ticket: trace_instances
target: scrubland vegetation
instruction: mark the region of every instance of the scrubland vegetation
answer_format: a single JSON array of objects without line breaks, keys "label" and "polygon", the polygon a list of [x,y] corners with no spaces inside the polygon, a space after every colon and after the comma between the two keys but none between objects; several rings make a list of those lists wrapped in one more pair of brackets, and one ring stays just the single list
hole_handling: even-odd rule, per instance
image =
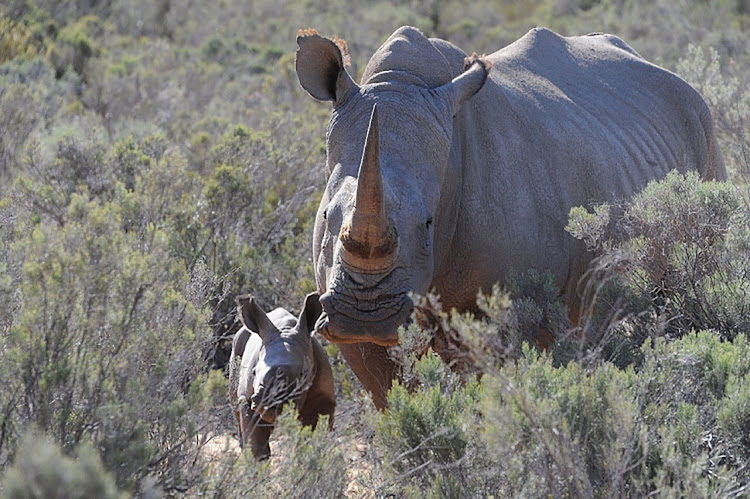
[{"label": "scrubland vegetation", "polygon": [[[129,497],[191,496],[310,497],[369,496],[736,497],[750,494],[750,132],[750,5],[747,1],[583,0],[332,2],[143,0],[5,0],[0,7],[0,492],[7,497]],[[674,174],[624,205],[573,209],[568,230],[598,254],[585,289],[597,302],[574,330],[545,276],[530,272],[479,300],[484,318],[442,313],[428,297],[422,304],[448,333],[464,339],[467,364],[485,373],[481,380],[452,373],[433,353],[417,360],[409,349],[430,334],[413,327],[403,332],[404,384],[392,388],[389,411],[377,413],[333,345],[328,345],[340,398],[335,431],[304,429],[287,413],[273,437],[275,458],[260,464],[237,452],[223,371],[229,338],[236,328],[233,295],[251,291],[266,309],[281,305],[296,311],[313,286],[310,242],[313,220],[325,181],[323,140],[330,108],[307,97],[293,72],[296,29],[310,27],[348,39],[354,74],[394,29],[408,23],[477,53],[494,51],[539,24],[569,35],[603,30],[620,35],[645,57],[679,73],[704,95],[714,114],[731,182],[708,183]],[[556,342],[543,354],[528,342],[541,325],[556,333]]]}]

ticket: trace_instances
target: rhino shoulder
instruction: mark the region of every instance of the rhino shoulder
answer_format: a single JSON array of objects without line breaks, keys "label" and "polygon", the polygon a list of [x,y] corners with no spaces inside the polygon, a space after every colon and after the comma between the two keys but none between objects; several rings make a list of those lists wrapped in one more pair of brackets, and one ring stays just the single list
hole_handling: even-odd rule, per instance
[{"label": "rhino shoulder", "polygon": [[518,65],[532,68],[541,67],[563,71],[567,68],[582,67],[593,62],[632,60],[636,59],[645,62],[639,54],[620,38],[614,35],[603,33],[592,33],[587,35],[566,37],[546,28],[538,27],[532,29],[519,39],[496,53],[497,58],[508,63],[513,67]]},{"label": "rhino shoulder", "polygon": [[327,355],[325,350],[316,338],[312,337],[313,358],[316,366],[316,375],[313,383],[313,387],[323,393],[327,399],[331,399],[335,401],[334,384],[332,369]]},{"label": "rhino shoulder", "polygon": [[307,424],[315,424],[317,421],[317,415],[326,414],[330,415],[329,428],[332,426],[336,403],[335,389],[332,370],[326,353],[322,346],[314,336],[312,340],[314,362],[316,363],[316,373],[313,382],[308,391],[304,402],[300,410],[300,419]]}]

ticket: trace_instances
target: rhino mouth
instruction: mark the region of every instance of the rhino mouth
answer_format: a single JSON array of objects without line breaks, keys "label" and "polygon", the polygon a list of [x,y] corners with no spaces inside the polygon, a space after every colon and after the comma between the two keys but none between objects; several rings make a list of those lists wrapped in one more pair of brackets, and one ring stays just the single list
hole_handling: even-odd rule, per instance
[{"label": "rhino mouth", "polygon": [[393,298],[386,306],[376,307],[377,303],[359,303],[360,308],[356,308],[343,306],[334,294],[325,293],[320,299],[324,310],[316,324],[316,331],[333,343],[352,343],[369,342],[384,346],[393,346],[399,344],[398,328],[408,322],[413,304],[407,294]]},{"label": "rhino mouth", "polygon": [[384,346],[392,346],[398,344],[398,328],[409,320],[413,304],[410,296],[407,276],[403,268],[397,267],[387,272],[376,274],[359,273],[340,266],[334,268],[334,274],[328,290],[320,296],[320,301],[323,311],[316,324],[316,331],[332,342],[342,344],[369,342]]}]

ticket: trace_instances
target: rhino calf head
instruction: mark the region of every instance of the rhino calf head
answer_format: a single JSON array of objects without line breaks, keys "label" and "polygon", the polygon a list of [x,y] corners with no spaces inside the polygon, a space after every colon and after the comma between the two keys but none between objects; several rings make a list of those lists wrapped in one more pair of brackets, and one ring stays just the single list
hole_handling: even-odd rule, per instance
[{"label": "rhino calf head", "polygon": [[315,427],[321,414],[329,414],[329,427],[333,422],[333,415],[336,405],[331,367],[323,348],[312,335],[315,322],[322,313],[318,293],[312,293],[306,297],[303,309],[297,319],[285,309],[278,308],[267,314],[260,308],[250,295],[237,297],[238,311],[243,327],[234,337],[230,369],[229,398],[233,405],[239,429],[239,440],[242,448],[250,439],[253,455],[259,459],[270,457],[269,437],[276,419],[285,404],[292,403],[296,405],[301,423]]}]

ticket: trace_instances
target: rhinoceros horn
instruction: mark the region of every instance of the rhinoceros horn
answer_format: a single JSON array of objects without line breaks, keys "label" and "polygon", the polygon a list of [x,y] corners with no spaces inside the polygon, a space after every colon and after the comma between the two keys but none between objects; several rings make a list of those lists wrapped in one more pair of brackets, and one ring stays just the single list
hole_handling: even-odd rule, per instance
[{"label": "rhinoceros horn", "polygon": [[383,180],[379,155],[379,133],[377,107],[374,105],[369,125],[358,176],[355,204],[350,216],[342,228],[340,236],[344,250],[341,256],[345,263],[360,270],[373,272],[384,271],[390,267],[395,258],[398,240],[394,224],[386,212]]}]

